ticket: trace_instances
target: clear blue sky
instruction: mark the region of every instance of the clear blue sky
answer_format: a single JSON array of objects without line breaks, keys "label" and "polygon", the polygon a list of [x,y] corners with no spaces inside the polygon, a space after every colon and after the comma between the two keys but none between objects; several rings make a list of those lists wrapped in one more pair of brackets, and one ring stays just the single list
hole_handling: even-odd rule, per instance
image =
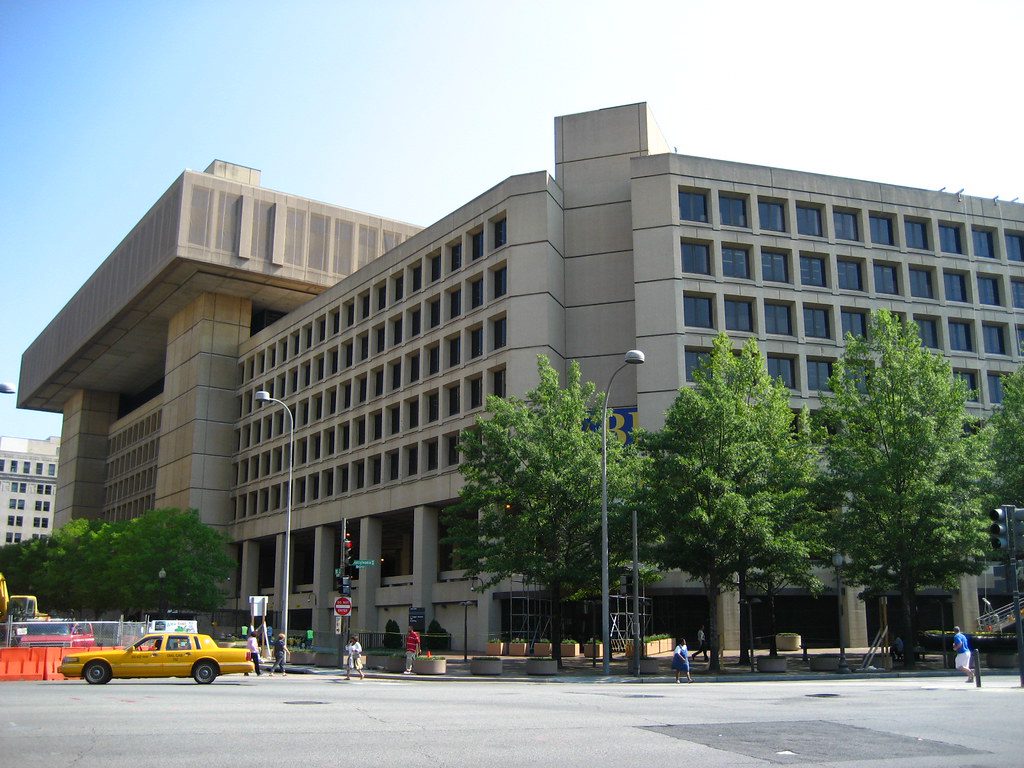
[{"label": "clear blue sky", "polygon": [[[689,2],[520,1],[348,2],[137,2],[6,0],[0,6],[0,225],[5,304],[0,336],[0,381],[17,382],[22,352],[184,168],[201,170],[215,158],[260,168],[264,186],[425,225],[511,174],[553,168],[553,116],[647,100],[670,143],[684,153],[953,191],[1006,199],[1024,195],[1020,37],[1024,24],[1024,2]],[[40,438],[60,432],[60,416],[17,411],[12,396],[0,396],[0,434]]]}]

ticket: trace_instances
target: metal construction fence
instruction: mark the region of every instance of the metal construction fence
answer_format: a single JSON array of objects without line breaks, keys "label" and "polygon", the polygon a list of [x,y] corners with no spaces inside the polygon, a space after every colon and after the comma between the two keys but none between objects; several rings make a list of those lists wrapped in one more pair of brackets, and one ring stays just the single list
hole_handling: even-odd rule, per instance
[{"label": "metal construction fence", "polygon": [[51,619],[44,621],[8,621],[0,625],[0,647],[121,647],[131,644],[143,636],[147,630],[147,622],[125,621],[91,621]]}]

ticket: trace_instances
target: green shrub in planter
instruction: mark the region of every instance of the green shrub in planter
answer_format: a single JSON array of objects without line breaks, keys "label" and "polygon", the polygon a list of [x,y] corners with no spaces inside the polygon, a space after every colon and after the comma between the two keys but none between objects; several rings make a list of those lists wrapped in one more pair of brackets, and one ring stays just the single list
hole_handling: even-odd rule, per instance
[{"label": "green shrub in planter", "polygon": [[434,618],[428,626],[426,631],[421,638],[421,648],[424,650],[448,650],[450,641],[448,634],[442,625]]},{"label": "green shrub in planter", "polygon": [[398,623],[394,619],[390,619],[386,622],[385,629],[385,635],[383,641],[384,647],[393,649],[402,647],[404,638]]}]

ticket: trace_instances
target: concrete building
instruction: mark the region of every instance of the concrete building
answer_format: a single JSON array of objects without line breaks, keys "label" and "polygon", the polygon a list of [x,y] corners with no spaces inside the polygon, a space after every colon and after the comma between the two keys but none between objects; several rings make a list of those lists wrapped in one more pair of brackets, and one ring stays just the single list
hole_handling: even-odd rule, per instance
[{"label": "concrete building", "polygon": [[[987,413],[1000,399],[999,377],[1020,365],[1024,332],[1024,207],[1017,204],[672,154],[645,103],[555,118],[555,177],[543,172],[512,176],[423,230],[263,189],[257,172],[217,161],[203,174],[184,172],[23,356],[20,406],[64,412],[57,523],[79,516],[127,517],[154,506],[196,507],[208,523],[226,529],[237,546],[238,572],[231,588],[240,609],[250,594],[281,595],[289,437],[284,411],[254,400],[261,389],[285,401],[296,415],[290,625],[330,632],[341,518],[347,518],[359,558],[377,562],[356,579],[354,626],[379,631],[389,618],[404,626],[412,606],[449,628],[460,627],[468,599],[473,649],[505,625],[519,585],[507,583],[478,597],[444,548],[440,511],[456,499],[461,482],[456,436],[480,414],[486,394],[520,394],[536,384],[536,354],[545,353],[557,367],[579,359],[585,377],[603,387],[627,348],[644,349],[648,363],[619,377],[609,403],[653,429],[720,329],[741,343],[753,335],[767,355],[769,368],[791,387],[793,406],[815,405],[846,331],[862,330],[871,309],[884,306],[918,322],[925,343],[948,356],[978,395],[971,407]],[[655,615],[674,631],[701,621],[697,586],[669,573],[654,589]],[[849,590],[850,641],[865,642],[871,618]],[[977,581],[963,580],[956,615],[966,625],[977,612]],[[734,594],[718,605],[727,645],[735,645],[739,614]],[[794,595],[792,615],[807,614],[806,597]]]},{"label": "concrete building", "polygon": [[51,437],[47,440],[38,440],[0,436],[0,507],[4,512],[0,519],[0,546],[49,536],[53,529],[60,438]]}]

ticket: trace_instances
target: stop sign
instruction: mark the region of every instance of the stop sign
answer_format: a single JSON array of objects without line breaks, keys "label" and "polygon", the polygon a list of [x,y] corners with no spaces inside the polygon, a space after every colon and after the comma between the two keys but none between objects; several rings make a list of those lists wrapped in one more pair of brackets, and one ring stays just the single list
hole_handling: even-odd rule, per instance
[{"label": "stop sign", "polygon": [[352,601],[350,597],[341,596],[336,599],[334,606],[335,614],[341,617],[345,617],[350,615],[352,610]]}]

